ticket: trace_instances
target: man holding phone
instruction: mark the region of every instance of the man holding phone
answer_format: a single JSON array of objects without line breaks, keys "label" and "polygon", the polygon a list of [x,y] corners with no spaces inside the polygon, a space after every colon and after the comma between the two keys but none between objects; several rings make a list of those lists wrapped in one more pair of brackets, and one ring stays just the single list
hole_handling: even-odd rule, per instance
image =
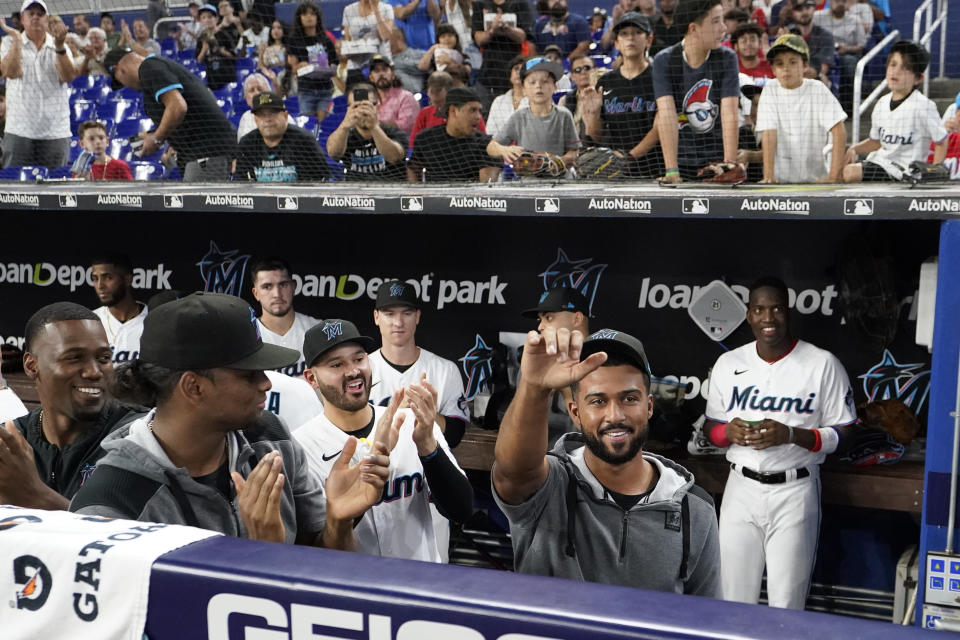
[{"label": "man holding phone", "polygon": [[329,156],[343,163],[346,180],[365,181],[406,181],[405,157],[407,135],[395,126],[380,122],[378,114],[379,97],[376,88],[367,82],[359,82],[352,85],[346,92],[348,109],[343,121],[328,138],[326,148]]}]

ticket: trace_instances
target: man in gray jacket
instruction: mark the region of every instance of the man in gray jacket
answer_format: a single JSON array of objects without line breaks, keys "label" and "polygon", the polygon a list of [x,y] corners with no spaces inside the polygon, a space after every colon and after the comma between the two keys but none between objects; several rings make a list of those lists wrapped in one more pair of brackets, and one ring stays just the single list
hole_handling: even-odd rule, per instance
[{"label": "man in gray jacket", "polygon": [[[712,499],[694,484],[692,474],[670,460],[642,451],[652,410],[649,367],[642,344],[632,336],[606,328],[584,340],[580,331],[546,327],[541,333],[529,332],[525,343],[517,392],[500,425],[492,476],[495,499],[511,523],[516,571],[671,592],[721,597],[718,528]],[[547,455],[547,415],[550,393],[571,385],[574,399],[568,406],[580,432],[566,434]]]},{"label": "man in gray jacket", "polygon": [[282,424],[264,408],[270,383],[263,371],[289,365],[299,359],[299,351],[262,342],[253,310],[241,299],[223,294],[197,293],[159,307],[145,321],[139,358],[117,369],[117,387],[156,406],[155,410],[102,441],[107,454],[98,462],[97,469],[72,500],[70,509],[79,513],[201,527],[231,535],[267,541],[308,544],[348,550],[355,549],[354,523],[380,498],[390,463],[384,446],[378,442],[360,464],[349,466],[358,440],[349,438],[323,487],[308,472],[304,451]]}]

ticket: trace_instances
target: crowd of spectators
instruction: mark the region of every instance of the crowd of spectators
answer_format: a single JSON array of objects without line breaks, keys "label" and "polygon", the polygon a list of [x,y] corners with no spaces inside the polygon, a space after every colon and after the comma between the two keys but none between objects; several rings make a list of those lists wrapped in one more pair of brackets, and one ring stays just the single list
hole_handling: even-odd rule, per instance
[{"label": "crowd of spectators", "polygon": [[[298,3],[289,25],[276,17],[272,2],[221,0],[218,5],[189,2],[188,14],[174,19],[164,0],[150,0],[143,17],[116,20],[108,13],[70,16],[71,31],[43,0],[24,0],[20,11],[4,22],[0,65],[5,83],[3,167],[44,166],[54,177],[117,176],[73,165],[85,146],[79,128],[88,121],[100,122],[108,144],[96,166],[112,158],[130,163],[137,178],[146,164],[148,176],[187,177],[190,162],[225,164],[237,180],[372,179],[440,180],[439,175],[512,176],[480,169],[513,165],[514,154],[484,157],[468,171],[459,171],[448,136],[479,139],[479,149],[522,148],[522,152],[546,157],[537,175],[576,177],[577,152],[598,147],[608,149],[626,177],[688,180],[709,163],[739,163],[759,180],[763,144],[754,109],[765,92],[788,104],[798,96],[782,86],[772,54],[779,39],[792,34],[803,41],[801,77],[821,83],[813,105],[821,112],[851,114],[853,77],[857,62],[882,33],[889,9],[883,0],[623,0],[586,16],[571,11],[567,0],[360,0],[344,7],[340,26],[325,24],[321,5],[308,0]],[[215,138],[230,125],[240,146],[270,145],[253,105],[259,93],[271,96],[263,112],[277,113],[279,132],[311,143],[310,156],[280,171],[238,171],[239,153]],[[182,79],[151,97],[135,73],[122,82],[107,58],[116,51],[168,61],[164,72]],[[449,120],[449,91],[466,88],[479,105],[461,136]],[[931,143],[944,143],[933,127],[903,155],[925,160]],[[824,154],[832,179],[843,174],[830,160],[853,161],[844,147]],[[807,133],[820,146],[853,143],[814,129]],[[180,127],[190,128],[201,149],[185,149]],[[526,84],[527,70],[546,67],[542,82]],[[956,117],[944,114],[941,124],[954,133]],[[418,136],[431,127],[444,128],[419,142]],[[211,175],[205,166],[189,170],[191,176]],[[286,154],[272,155],[263,162],[287,162]],[[543,133],[563,132],[547,141]]]}]

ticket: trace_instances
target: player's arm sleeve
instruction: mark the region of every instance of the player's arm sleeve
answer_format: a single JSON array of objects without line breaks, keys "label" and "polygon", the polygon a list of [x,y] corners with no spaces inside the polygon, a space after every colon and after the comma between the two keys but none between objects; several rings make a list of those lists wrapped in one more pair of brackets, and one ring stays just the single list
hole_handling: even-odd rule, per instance
[{"label": "player's arm sleeve", "polygon": [[669,64],[670,53],[667,48],[656,55],[653,62],[652,75],[655,100],[668,95],[673,97],[670,75]]},{"label": "player's arm sleeve", "polygon": [[546,456],[548,464],[548,473],[545,482],[528,498],[520,504],[513,505],[505,503],[497,492],[491,476],[491,482],[492,494],[497,505],[506,516],[511,526],[528,524],[539,519],[549,501],[554,500],[563,501],[569,476],[561,461],[554,456]]},{"label": "player's arm sleeve", "polygon": [[454,463],[444,447],[439,445],[436,455],[429,460],[422,462],[426,479],[435,505],[442,515],[453,522],[462,523],[468,521],[473,514],[473,492],[469,481]]},{"label": "player's arm sleeve", "polygon": [[721,90],[721,98],[735,97],[739,100],[741,94],[739,80],[739,68],[737,54],[733,50],[726,47],[720,47],[718,50],[723,52],[723,68]]},{"label": "player's arm sleeve", "polygon": [[849,425],[857,421],[857,417],[853,392],[848,376],[843,366],[835,356],[829,353],[823,370],[820,393],[823,400],[819,427],[840,427]]},{"label": "player's arm sleeve", "polygon": [[691,533],[692,543],[687,561],[688,575],[684,583],[684,593],[715,598],[723,598],[720,577],[720,553],[718,533],[718,524],[712,501],[705,505],[700,503],[704,499],[696,495],[691,495],[686,498],[690,503],[691,517]]}]

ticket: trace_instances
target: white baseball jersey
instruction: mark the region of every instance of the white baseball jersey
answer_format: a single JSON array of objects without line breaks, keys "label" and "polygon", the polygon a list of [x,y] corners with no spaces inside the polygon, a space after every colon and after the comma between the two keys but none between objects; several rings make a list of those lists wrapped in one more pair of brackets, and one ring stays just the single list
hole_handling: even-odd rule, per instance
[{"label": "white baseball jersey", "polygon": [[[755,341],[719,356],[710,376],[706,414],[708,419],[726,423],[737,417],[747,421],[772,419],[791,427],[809,429],[832,426],[844,426],[857,421],[852,389],[846,372],[839,360],[829,352],[799,339],[793,349],[777,361],[769,364],[757,354]],[[813,452],[795,445],[782,445],[759,450],[733,444],[727,451],[727,460],[761,472],[775,472],[822,463],[826,456],[823,452]]]},{"label": "white baseball jersey", "polygon": [[[444,555],[436,538],[430,506],[430,491],[412,434],[415,419],[411,410],[403,409],[405,420],[399,434],[399,440],[390,455],[389,475],[380,501],[369,510],[354,529],[358,543],[358,551],[374,555],[437,562],[442,562]],[[307,456],[311,472],[324,484],[349,436],[329,421],[325,415],[319,415],[296,430],[293,435],[301,444]],[[434,436],[451,462],[459,468],[438,426],[434,424]],[[350,464],[356,464],[369,452],[371,443],[364,439],[359,444]],[[385,407],[374,407],[376,422],[386,411]]]},{"label": "white baseball jersey", "polygon": [[838,123],[845,121],[847,116],[838,101],[820,80],[804,79],[802,85],[795,89],[784,89],[776,79],[770,79],[765,83],[758,105],[756,131],[759,139],[762,130],[777,130],[774,176],[780,182],[799,183],[814,182],[828,175],[823,159],[823,150],[829,139],[829,130]]},{"label": "white baseball jersey", "polygon": [[301,377],[296,378],[274,371],[265,372],[272,385],[267,394],[266,410],[270,411],[275,414],[283,421],[291,432],[306,422],[319,415],[323,412],[323,406],[315,390]]},{"label": "white baseball jersey", "polygon": [[276,370],[279,372],[293,377],[302,375],[306,367],[302,350],[306,331],[321,321],[308,315],[295,312],[294,321],[287,333],[282,335],[275,333],[266,327],[258,317],[257,323],[263,342],[289,348],[300,352],[300,358],[296,363]]},{"label": "white baseball jersey", "polygon": [[888,93],[879,99],[871,115],[870,139],[881,142],[881,148],[868,154],[866,161],[879,165],[894,179],[900,179],[904,170],[914,161],[926,161],[931,141],[938,143],[943,141],[947,135],[935,103],[915,89],[896,109],[890,110],[892,93]]},{"label": "white baseball jersey", "polygon": [[368,356],[372,372],[372,383],[370,400],[374,405],[386,406],[395,391],[406,386],[419,383],[422,374],[426,374],[428,382],[438,391],[438,413],[444,416],[453,416],[468,422],[462,377],[456,364],[421,347],[419,359],[402,373],[386,362],[379,348]]},{"label": "white baseball jersey", "polygon": [[140,341],[143,330],[143,324],[148,312],[147,306],[142,303],[137,303],[142,309],[138,315],[124,322],[120,322],[117,318],[112,315],[107,306],[102,306],[93,310],[103,325],[113,353],[113,362],[118,363],[136,359],[139,354]]}]

